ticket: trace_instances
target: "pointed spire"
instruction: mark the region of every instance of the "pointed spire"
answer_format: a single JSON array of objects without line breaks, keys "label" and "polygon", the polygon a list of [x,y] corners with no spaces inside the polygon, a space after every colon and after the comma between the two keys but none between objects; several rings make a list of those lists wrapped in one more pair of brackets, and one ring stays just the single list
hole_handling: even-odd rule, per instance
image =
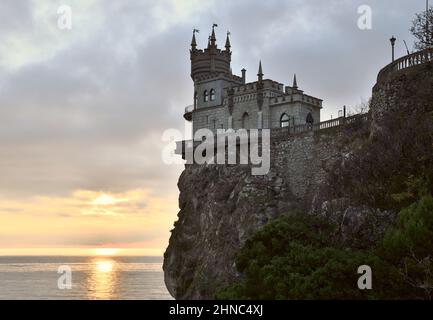
[{"label": "pointed spire", "polygon": [[293,89],[298,89],[297,81],[297,77],[296,74],[294,75],[293,86],[292,84]]},{"label": "pointed spire", "polygon": [[263,77],[264,75],[262,69],[262,64],[260,59],[258,74],[257,74],[259,82],[263,81]]},{"label": "pointed spire", "polygon": [[195,50],[197,48],[197,44],[195,34],[196,32],[200,32],[196,29],[193,30],[193,35],[191,44],[192,50]]},{"label": "pointed spire", "polygon": [[210,39],[210,46],[215,47],[216,47],[216,40],[215,31],[215,27],[219,27],[218,26],[217,24],[213,24],[212,29],[212,33]]},{"label": "pointed spire", "polygon": [[230,33],[228,30],[227,34],[226,43],[225,45],[226,51],[230,51],[231,45],[229,35],[230,37]]}]

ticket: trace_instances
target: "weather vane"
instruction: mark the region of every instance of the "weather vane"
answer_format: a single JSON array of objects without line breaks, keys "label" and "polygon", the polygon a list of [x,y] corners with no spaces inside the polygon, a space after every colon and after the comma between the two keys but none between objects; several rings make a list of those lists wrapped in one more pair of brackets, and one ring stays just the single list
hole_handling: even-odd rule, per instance
[{"label": "weather vane", "polygon": [[194,35],[196,33],[198,33],[201,31],[199,29],[194,28],[193,31]]}]

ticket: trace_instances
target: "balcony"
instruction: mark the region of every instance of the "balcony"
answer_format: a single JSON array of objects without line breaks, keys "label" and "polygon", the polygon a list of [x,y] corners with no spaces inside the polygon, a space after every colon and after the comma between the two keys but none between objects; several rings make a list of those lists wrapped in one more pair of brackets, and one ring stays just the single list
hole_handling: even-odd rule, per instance
[{"label": "balcony", "polygon": [[423,50],[407,55],[396,60],[385,67],[380,71],[378,76],[377,83],[382,82],[387,79],[387,77],[391,74],[403,71],[421,65],[433,62],[433,48],[428,48]]},{"label": "balcony", "polygon": [[185,109],[184,117],[185,119],[186,120],[190,122],[192,121],[192,114],[194,110],[194,105],[189,105],[191,106],[187,106]]}]

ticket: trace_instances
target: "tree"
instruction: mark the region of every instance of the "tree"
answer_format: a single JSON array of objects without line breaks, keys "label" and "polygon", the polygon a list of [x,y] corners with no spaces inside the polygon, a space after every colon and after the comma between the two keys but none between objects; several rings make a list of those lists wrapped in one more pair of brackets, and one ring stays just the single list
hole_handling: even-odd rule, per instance
[{"label": "tree", "polygon": [[[367,250],[355,250],[343,247],[332,237],[338,226],[330,224],[324,217],[309,215],[302,212],[281,217],[270,223],[256,233],[244,246],[238,256],[236,263],[238,271],[243,275],[243,279],[239,282],[223,289],[217,294],[217,298],[222,299],[282,300],[315,299],[327,300],[334,299],[340,300],[349,299],[384,299],[399,298],[401,279],[396,268],[376,256],[374,252]],[[374,270],[374,290],[359,290],[357,283],[359,277],[357,273],[358,267],[367,264]]]},{"label": "tree", "polygon": [[428,10],[421,13],[416,14],[412,27],[410,29],[411,33],[415,36],[416,40],[414,45],[415,49],[420,50],[433,47],[433,8],[429,8]]},{"label": "tree", "polygon": [[419,201],[407,208],[401,211],[397,225],[389,230],[384,240],[383,244],[384,250],[383,255],[389,262],[398,266],[400,273],[413,292],[412,298],[425,299],[433,300],[433,199],[432,195],[426,195]]}]

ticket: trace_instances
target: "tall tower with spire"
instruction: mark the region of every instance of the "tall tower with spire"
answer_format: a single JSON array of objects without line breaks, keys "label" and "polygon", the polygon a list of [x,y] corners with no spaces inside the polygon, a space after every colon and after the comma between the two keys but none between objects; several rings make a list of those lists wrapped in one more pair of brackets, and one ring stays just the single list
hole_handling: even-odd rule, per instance
[{"label": "tall tower with spire", "polygon": [[218,49],[215,29],[217,26],[215,23],[212,27],[212,32],[208,39],[207,48],[203,49],[198,49],[197,46],[196,34],[198,30],[194,28],[190,51],[191,65],[191,76],[194,81],[217,74],[225,74],[230,75],[231,63],[231,48],[229,34],[227,36],[225,50]]},{"label": "tall tower with spire", "polygon": [[[191,44],[190,54],[191,64],[191,77],[194,83],[194,110],[198,111],[207,109],[212,107],[216,108],[223,105],[223,99],[224,89],[243,84],[242,77],[238,76],[232,74],[231,65],[231,55],[232,57],[230,38],[230,33],[228,32],[223,50],[218,48],[216,33],[217,24],[213,24],[209,38],[207,40],[207,47],[203,49],[198,48],[196,35],[199,31],[194,28]],[[194,126],[197,124],[201,127],[207,127],[210,129],[216,129],[220,128],[219,121],[215,124],[212,116],[207,117],[201,116],[200,120],[192,118]],[[204,120],[206,123],[202,123]]]}]

